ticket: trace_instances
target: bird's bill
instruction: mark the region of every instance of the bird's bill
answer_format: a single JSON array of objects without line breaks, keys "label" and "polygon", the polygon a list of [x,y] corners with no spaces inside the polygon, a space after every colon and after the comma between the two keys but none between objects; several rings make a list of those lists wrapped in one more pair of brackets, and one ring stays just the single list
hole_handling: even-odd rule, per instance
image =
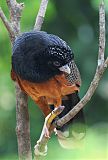
[{"label": "bird's bill", "polygon": [[59,70],[66,73],[70,74],[71,72],[71,71],[68,65],[65,65],[61,67],[60,66]]}]

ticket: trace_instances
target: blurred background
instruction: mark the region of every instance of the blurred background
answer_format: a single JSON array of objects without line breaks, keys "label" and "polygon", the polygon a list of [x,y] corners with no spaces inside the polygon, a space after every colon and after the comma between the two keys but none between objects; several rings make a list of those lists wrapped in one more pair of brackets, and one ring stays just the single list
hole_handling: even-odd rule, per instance
[{"label": "blurred background", "polygon": [[[98,9],[100,0],[66,0],[49,0],[49,4],[47,10],[42,30],[55,34],[59,36],[67,42],[73,50],[75,57],[76,64],[77,64],[81,74],[82,80],[82,84],[80,94],[81,99],[86,92],[94,75],[97,63],[98,49],[99,23],[98,25],[98,21],[99,18],[98,13]],[[96,160],[94,159],[103,160],[108,160],[108,69],[102,78],[98,88],[95,93],[90,102],[85,106],[84,110],[86,119],[87,127],[87,134],[86,138],[85,147],[80,149],[69,150],[65,150],[60,147],[57,140],[55,136],[51,139],[49,143],[49,147],[47,159],[58,160],[71,160],[72,158],[75,160]],[[15,130],[16,122],[15,94],[14,85],[10,77],[11,63],[11,46],[8,34],[1,20],[0,21],[0,160],[17,160],[17,142]],[[21,24],[21,31],[23,32],[32,30],[35,22],[35,18],[39,8],[40,0],[18,0],[18,2],[25,2],[25,8],[22,13]],[[38,139],[41,132],[42,127],[44,120],[42,113],[31,99],[29,99],[30,129],[31,127],[31,139],[32,151],[35,144]],[[106,39],[108,45],[108,1],[108,0],[105,0],[106,12]],[[0,5],[8,18],[9,18],[9,14],[7,6],[5,0],[0,0]],[[108,46],[106,45],[105,57],[108,56]]]}]

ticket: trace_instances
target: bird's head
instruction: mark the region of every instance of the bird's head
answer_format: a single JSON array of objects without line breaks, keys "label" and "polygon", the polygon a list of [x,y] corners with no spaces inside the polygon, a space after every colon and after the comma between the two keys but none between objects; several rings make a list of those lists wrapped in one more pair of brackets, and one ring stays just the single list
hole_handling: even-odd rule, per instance
[{"label": "bird's head", "polygon": [[71,71],[69,65],[68,65],[72,60],[74,57],[74,56],[70,48],[68,47],[66,48],[58,46],[49,46],[46,52],[47,52],[46,56],[47,60],[46,59],[48,67],[53,71],[57,71],[58,73],[60,72],[64,72],[68,74],[70,74]]}]

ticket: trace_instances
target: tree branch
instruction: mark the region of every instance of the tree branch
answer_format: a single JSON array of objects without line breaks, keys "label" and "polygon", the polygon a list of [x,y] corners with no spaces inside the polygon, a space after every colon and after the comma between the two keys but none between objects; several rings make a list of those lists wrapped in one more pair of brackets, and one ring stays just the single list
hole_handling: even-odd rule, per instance
[{"label": "tree branch", "polygon": [[18,150],[19,160],[32,160],[31,148],[30,135],[30,127],[29,120],[28,103],[28,98],[26,94],[22,92],[22,91],[17,83],[15,83],[16,93],[16,105],[17,103],[16,108],[16,130],[17,138],[18,146]]},{"label": "tree branch", "polygon": [[[60,119],[55,123],[52,124],[50,128],[50,134],[51,134],[54,128],[59,126],[60,127],[61,127],[71,119],[86,105],[89,100],[90,102],[90,100],[93,95],[95,91],[98,86],[99,82],[102,77],[104,72],[108,66],[108,56],[106,60],[104,60],[105,43],[105,8],[103,0],[102,1],[100,5],[99,14],[99,25],[100,29],[98,30],[100,30],[99,41],[99,47],[98,58],[98,62],[96,72],[94,77],[92,81],[88,90],[85,95],[81,100],[70,112]],[[39,141],[39,144],[41,147],[43,143],[45,148],[46,145],[47,147],[48,140],[49,139],[45,137],[45,136],[44,134],[42,138],[41,136],[41,141]],[[39,151],[41,152],[42,150],[40,149]]]},{"label": "tree branch", "polygon": [[102,0],[102,3],[100,5],[99,11],[100,9],[99,14],[99,28],[100,32],[99,39],[99,47],[98,62],[98,67],[100,67],[104,62],[104,58],[105,44],[105,10],[104,1]]},{"label": "tree branch", "polygon": [[42,0],[40,6],[37,17],[36,16],[36,21],[34,26],[34,30],[39,30],[37,31],[41,30],[42,25],[44,20],[45,15],[48,3],[48,0]]},{"label": "tree branch", "polygon": [[[11,14],[10,13],[10,18],[13,18],[15,19],[15,17],[17,18],[21,17],[21,11],[22,11],[24,7],[24,3],[17,3],[17,1],[15,0],[6,0],[9,10]],[[18,16],[15,16],[16,14]],[[12,15],[12,13],[13,13],[13,14]],[[13,19],[11,19],[11,20],[12,20]]]},{"label": "tree branch", "polygon": [[7,19],[7,18],[4,13],[2,9],[1,8],[0,6],[0,16],[9,34],[11,38],[15,38],[14,31],[11,25],[11,24]]},{"label": "tree branch", "polygon": [[21,13],[24,7],[24,3],[17,3],[17,1],[15,0],[6,0],[7,4],[9,8],[10,14],[10,21],[13,27],[14,31],[17,37],[19,35],[20,31],[20,25]]}]

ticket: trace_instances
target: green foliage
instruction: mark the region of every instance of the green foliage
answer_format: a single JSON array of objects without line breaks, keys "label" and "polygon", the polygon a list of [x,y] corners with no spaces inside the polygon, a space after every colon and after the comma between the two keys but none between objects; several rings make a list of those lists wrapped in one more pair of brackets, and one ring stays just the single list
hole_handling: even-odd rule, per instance
[{"label": "green foliage", "polygon": [[[101,0],[74,0],[76,1],[68,0],[69,1],[61,0],[51,0],[49,3],[44,23],[42,29],[50,33],[56,34],[62,38],[67,41],[72,48],[75,54],[75,59],[78,66],[80,70],[82,78],[82,85],[80,94],[81,98],[85,93],[93,77],[97,63],[98,45],[98,36],[99,32],[98,19],[98,6]],[[59,159],[66,160],[75,159],[80,160],[90,159],[107,160],[106,156],[108,153],[105,149],[108,149],[108,144],[106,141],[108,132],[106,127],[103,123],[108,124],[108,115],[107,117],[108,109],[108,75],[107,70],[94,96],[85,108],[85,114],[88,127],[93,129],[88,130],[88,135],[86,138],[85,150],[74,150],[70,151],[61,149],[58,143],[56,138],[51,139],[49,143],[49,150],[48,159],[61,160]],[[11,63],[11,45],[9,39],[8,34],[1,20],[0,21],[0,156],[0,160],[13,160],[17,159],[17,142],[15,132],[16,119],[15,116],[15,94],[13,82],[12,82],[10,77]],[[22,32],[32,30],[33,26],[35,22],[35,17],[38,11],[40,2],[39,0],[30,0],[19,0],[18,2],[25,2],[25,8],[22,14],[21,24],[21,28]],[[29,108],[31,128],[31,135],[32,149],[39,137],[41,130],[43,124],[44,118],[42,114],[35,104],[29,99]],[[1,0],[0,5],[3,9],[7,17],[9,18],[9,14],[7,6],[5,1]],[[108,13],[108,0],[105,0],[106,6],[106,13]],[[106,55],[108,55],[108,47],[106,44]],[[108,30],[107,26],[108,22],[107,20],[106,25],[106,29]],[[107,42],[108,40],[107,31],[106,33]],[[108,19],[108,15],[106,15],[106,20]],[[96,128],[99,124],[99,129]]]}]

